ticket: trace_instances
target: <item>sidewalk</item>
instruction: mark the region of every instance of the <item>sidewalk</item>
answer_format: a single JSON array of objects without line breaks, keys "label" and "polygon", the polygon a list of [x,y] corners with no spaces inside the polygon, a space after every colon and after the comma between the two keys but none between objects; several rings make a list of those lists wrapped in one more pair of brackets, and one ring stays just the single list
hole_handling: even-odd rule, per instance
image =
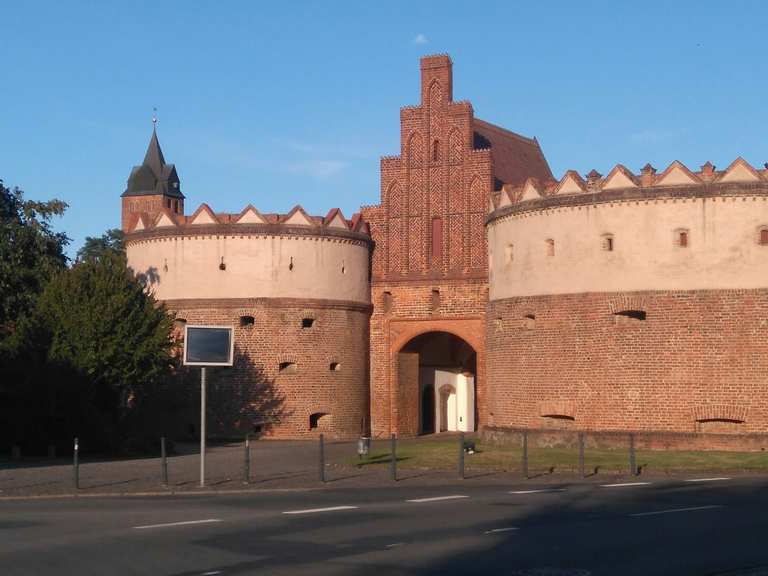
[{"label": "sidewalk", "polygon": [[[81,459],[79,474],[79,490],[74,489],[72,460],[0,462],[0,499],[34,497],[188,494],[276,490],[303,490],[329,488],[374,488],[378,486],[391,486],[388,440],[373,440],[370,453],[382,455],[381,463],[359,467],[355,466],[357,442],[325,442],[325,484],[319,481],[319,450],[317,441],[295,441],[261,440],[251,442],[251,461],[249,483],[244,482],[244,447],[242,443],[212,446],[208,448],[206,462],[206,487],[199,487],[199,448],[197,444],[177,444],[177,454],[168,458],[168,485],[163,487],[160,457],[131,459],[97,460]],[[513,461],[504,469],[473,466],[473,456],[465,456],[465,479],[458,478],[458,449],[455,458],[440,467],[423,467],[399,464],[397,472],[398,481],[404,485],[451,485],[463,482],[498,484],[525,481]],[[631,477],[625,472],[607,471],[582,479],[572,472],[531,469],[529,482],[539,484],[585,482],[602,482]],[[398,447],[407,450],[410,443],[445,442],[446,436],[438,437],[398,440]],[[656,473],[655,477],[671,477]],[[684,475],[684,470],[673,475]]]}]

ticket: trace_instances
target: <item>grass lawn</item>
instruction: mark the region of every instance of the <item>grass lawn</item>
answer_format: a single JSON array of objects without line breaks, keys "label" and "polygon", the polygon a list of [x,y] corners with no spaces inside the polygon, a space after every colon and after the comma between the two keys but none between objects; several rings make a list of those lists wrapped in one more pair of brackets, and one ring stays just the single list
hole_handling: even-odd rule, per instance
[{"label": "grass lawn", "polygon": [[[684,451],[659,451],[637,450],[635,463],[648,473],[661,473],[669,471],[768,471],[768,452]],[[458,438],[437,439],[399,441],[397,449],[398,467],[412,469],[456,469],[458,458]],[[471,455],[465,454],[465,467],[469,470],[521,470],[522,448],[507,445],[483,442],[475,440],[477,452]],[[553,467],[555,472],[578,472],[578,449],[548,448],[529,447],[529,472],[533,474],[547,472]],[[599,472],[627,472],[629,467],[628,449],[585,449],[585,470],[589,475],[597,468]],[[388,445],[378,441],[368,457],[361,460],[350,458],[344,462],[349,465],[372,466],[388,466],[390,461]]]}]

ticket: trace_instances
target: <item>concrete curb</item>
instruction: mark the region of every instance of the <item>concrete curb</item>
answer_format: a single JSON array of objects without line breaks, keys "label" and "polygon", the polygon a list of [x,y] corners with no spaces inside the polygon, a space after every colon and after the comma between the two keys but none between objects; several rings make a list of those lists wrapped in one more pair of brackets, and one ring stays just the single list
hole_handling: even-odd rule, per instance
[{"label": "concrete curb", "polygon": [[126,498],[159,497],[202,496],[220,496],[265,493],[285,493],[318,491],[326,489],[324,486],[315,488],[263,488],[249,489],[215,490],[207,491],[203,490],[177,491],[173,490],[165,491],[126,492],[112,493],[105,492],[95,493],[70,493],[60,494],[17,496],[0,496],[0,503],[12,501],[48,500],[65,499],[63,500],[98,498]]}]

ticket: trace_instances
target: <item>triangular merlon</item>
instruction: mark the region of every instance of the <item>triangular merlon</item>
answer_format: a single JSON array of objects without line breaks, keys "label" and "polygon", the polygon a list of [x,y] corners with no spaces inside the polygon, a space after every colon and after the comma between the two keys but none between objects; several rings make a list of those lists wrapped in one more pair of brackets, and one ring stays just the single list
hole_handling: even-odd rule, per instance
[{"label": "triangular merlon", "polygon": [[128,223],[127,228],[127,232],[135,232],[142,231],[150,227],[151,223],[149,217],[146,213],[134,213]]},{"label": "triangular merlon", "polygon": [[261,224],[266,223],[266,221],[256,208],[249,203],[241,212],[235,220],[236,224]]},{"label": "triangular merlon", "polygon": [[691,185],[701,184],[701,180],[684,165],[680,161],[674,160],[661,175],[656,178],[655,185],[660,186]]},{"label": "triangular merlon", "polygon": [[604,180],[602,187],[603,190],[633,188],[637,188],[639,185],[637,178],[621,164],[617,164]]},{"label": "triangular merlon", "polygon": [[332,208],[325,217],[323,221],[323,225],[333,228],[339,228],[347,230],[350,228],[340,209],[336,208]]},{"label": "triangular merlon", "polygon": [[532,177],[527,179],[523,187],[522,191],[522,195],[520,201],[532,200],[541,198],[542,196],[540,183],[539,183],[538,179]]},{"label": "triangular merlon", "polygon": [[555,190],[555,194],[571,194],[586,193],[586,183],[580,175],[574,170],[568,170],[558,184]]},{"label": "triangular merlon", "polygon": [[725,171],[723,175],[717,181],[721,183],[736,182],[753,182],[762,180],[758,172],[747,162],[741,157],[739,157],[731,163]]},{"label": "triangular merlon", "polygon": [[219,221],[215,214],[207,204],[203,202],[186,222],[191,225],[219,224]]},{"label": "triangular merlon", "polygon": [[311,218],[300,205],[296,205],[285,216],[280,218],[280,222],[291,225],[312,226],[314,223]]},{"label": "triangular merlon", "polygon": [[178,225],[173,214],[167,208],[163,208],[156,218],[154,224],[154,228],[171,227],[177,227]]}]

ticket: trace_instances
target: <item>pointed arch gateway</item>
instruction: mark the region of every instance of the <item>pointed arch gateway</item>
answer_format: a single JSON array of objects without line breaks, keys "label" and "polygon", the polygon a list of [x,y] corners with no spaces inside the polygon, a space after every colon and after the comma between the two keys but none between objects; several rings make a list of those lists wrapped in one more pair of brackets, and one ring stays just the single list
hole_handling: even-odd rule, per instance
[{"label": "pointed arch gateway", "polygon": [[401,436],[409,436],[456,431],[475,431],[478,426],[478,386],[480,382],[478,352],[481,347],[456,334],[457,330],[426,327],[415,335],[410,335],[397,344],[395,350],[395,409],[396,433]]}]

